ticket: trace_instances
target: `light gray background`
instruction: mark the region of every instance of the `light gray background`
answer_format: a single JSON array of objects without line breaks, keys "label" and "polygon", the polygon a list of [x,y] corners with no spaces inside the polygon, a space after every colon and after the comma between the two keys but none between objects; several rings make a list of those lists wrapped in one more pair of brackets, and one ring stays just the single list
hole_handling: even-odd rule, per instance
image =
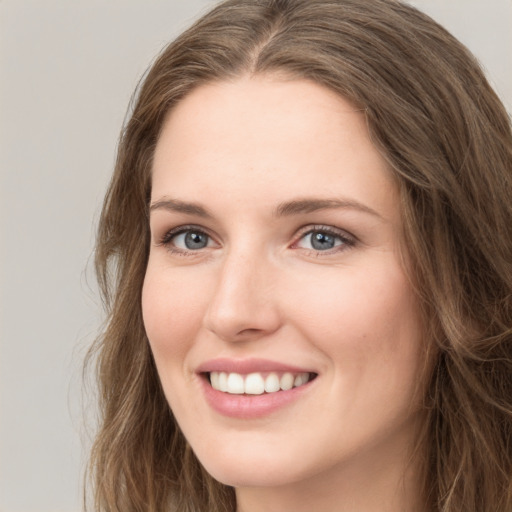
[{"label": "light gray background", "polygon": [[[113,165],[117,138],[131,94],[145,68],[162,46],[209,6],[212,0],[45,0],[0,0],[0,249],[1,253],[0,358],[0,512],[73,512],[81,509],[80,488],[87,444],[81,406],[81,364],[85,349],[93,338],[101,317],[90,265],[95,225],[103,193]],[[433,16],[469,46],[485,66],[493,83],[512,112],[512,0],[417,0],[413,3]],[[93,416],[92,406],[86,416]]]}]

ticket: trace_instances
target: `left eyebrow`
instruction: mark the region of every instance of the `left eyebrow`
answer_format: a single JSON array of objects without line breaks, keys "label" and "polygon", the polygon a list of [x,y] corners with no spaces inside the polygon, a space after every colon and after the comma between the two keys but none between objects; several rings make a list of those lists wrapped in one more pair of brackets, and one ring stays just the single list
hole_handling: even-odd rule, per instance
[{"label": "left eyebrow", "polygon": [[274,212],[274,216],[278,217],[310,213],[321,210],[330,209],[354,209],[383,219],[383,217],[376,211],[360,202],[352,200],[338,199],[303,198],[282,203],[278,205]]}]

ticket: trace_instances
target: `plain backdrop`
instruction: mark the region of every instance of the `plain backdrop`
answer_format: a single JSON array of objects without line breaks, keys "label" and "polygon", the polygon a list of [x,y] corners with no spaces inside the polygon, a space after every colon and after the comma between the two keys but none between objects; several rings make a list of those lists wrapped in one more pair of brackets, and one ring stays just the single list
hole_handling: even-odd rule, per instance
[{"label": "plain backdrop", "polygon": [[[213,3],[209,0],[0,0],[0,249],[1,253],[0,356],[0,512],[78,512],[81,508],[81,482],[88,442],[84,426],[83,409],[87,420],[94,419],[94,407],[82,397],[81,364],[86,349],[93,339],[101,320],[101,308],[95,290],[91,262],[94,233],[102,197],[113,166],[117,139],[132,91],[150,62],[163,46]],[[512,112],[512,0],[418,0],[411,2],[433,16],[455,34],[477,55],[507,106]]]}]

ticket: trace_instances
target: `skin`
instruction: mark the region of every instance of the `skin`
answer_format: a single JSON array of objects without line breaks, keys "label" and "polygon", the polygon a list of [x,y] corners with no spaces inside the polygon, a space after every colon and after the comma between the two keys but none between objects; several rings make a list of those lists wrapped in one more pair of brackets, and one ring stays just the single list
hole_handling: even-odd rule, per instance
[{"label": "skin", "polygon": [[[312,82],[262,76],[200,86],[179,103],[168,116],[155,152],[150,222],[152,241],[142,297],[144,322],[166,398],[180,426],[201,463],[217,480],[236,487],[238,512],[271,511],[420,511],[417,471],[409,456],[421,415],[416,393],[422,354],[422,336],[416,300],[402,267],[399,249],[401,224],[397,189],[381,155],[370,141],[363,113],[332,92]],[[300,398],[266,416],[253,419],[230,418],[214,411],[206,401],[196,368],[206,361],[220,357],[237,360],[257,357],[305,368],[318,374]],[[279,205],[311,198],[344,201],[341,206],[306,211],[300,208],[276,216]],[[207,234],[208,245],[201,249],[186,247],[183,235],[168,235],[170,230],[191,225]],[[334,230],[335,247],[326,251],[314,249],[308,231]],[[162,205],[172,199],[202,207],[209,215],[203,216],[197,208],[180,211]]]}]

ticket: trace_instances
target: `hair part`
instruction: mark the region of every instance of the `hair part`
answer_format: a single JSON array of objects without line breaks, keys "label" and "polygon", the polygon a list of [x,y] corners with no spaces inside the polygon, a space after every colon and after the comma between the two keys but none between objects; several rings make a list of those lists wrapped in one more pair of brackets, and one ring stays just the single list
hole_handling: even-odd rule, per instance
[{"label": "hair part", "polygon": [[512,507],[512,169],[512,139],[510,119],[473,56],[443,28],[412,7],[395,0],[229,0],[221,3],[168,46],[156,61],[138,91],[133,110],[121,136],[115,171],[105,199],[98,232],[96,270],[108,313],[107,327],[89,354],[90,360],[96,359],[102,421],[91,456],[90,469],[97,511],[160,510],[233,512],[236,506],[233,489],[215,482],[200,465],[177,426],[163,394],[144,329],[141,310],[141,293],[149,250],[148,208],[153,154],[167,113],[184,97],[202,84],[235,79],[244,75],[276,74],[290,79],[309,79],[330,89],[365,111],[371,138],[387,162],[399,186],[403,224],[404,260],[421,305],[427,337],[425,375],[428,380],[424,403],[428,418],[419,440],[424,456],[425,498],[431,509],[443,512],[511,511]]}]

